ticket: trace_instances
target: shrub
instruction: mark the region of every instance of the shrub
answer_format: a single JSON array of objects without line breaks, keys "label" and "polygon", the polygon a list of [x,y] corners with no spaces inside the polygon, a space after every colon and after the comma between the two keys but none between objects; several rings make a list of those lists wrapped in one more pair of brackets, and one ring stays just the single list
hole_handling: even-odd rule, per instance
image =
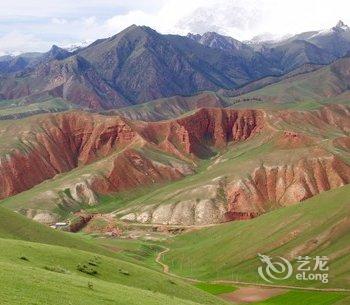
[{"label": "shrub", "polygon": [[77,270],[84,273],[91,275],[96,275],[98,273],[97,270],[95,270],[91,267],[87,265],[83,264],[78,264],[77,266]]},{"label": "shrub", "polygon": [[45,269],[49,271],[60,273],[66,274],[70,272],[69,271],[59,266],[44,266],[44,270]]}]

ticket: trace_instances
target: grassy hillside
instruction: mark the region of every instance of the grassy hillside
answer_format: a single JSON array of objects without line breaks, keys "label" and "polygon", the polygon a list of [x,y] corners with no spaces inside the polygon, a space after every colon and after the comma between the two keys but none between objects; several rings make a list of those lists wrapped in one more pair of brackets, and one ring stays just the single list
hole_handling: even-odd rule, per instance
[{"label": "grassy hillside", "polygon": [[[2,278],[6,286],[0,283],[0,296],[3,304],[62,304],[62,296],[66,304],[139,304],[140,300],[144,300],[144,304],[195,304],[190,301],[206,304],[225,304],[214,297],[196,288],[181,281],[143,267],[117,259],[117,255],[103,247],[95,244],[93,240],[83,240],[78,236],[56,231],[29,220],[24,217],[4,208],[0,208],[0,262]],[[65,295],[58,297],[62,290],[66,291]],[[88,282],[92,282],[93,290],[88,287]],[[89,274],[92,270],[95,274]]]},{"label": "grassy hillside", "polygon": [[347,304],[342,302],[350,299],[349,298],[343,299],[348,295],[344,293],[324,292],[320,292],[298,291],[291,291],[281,295],[270,298],[266,301],[255,303],[257,305],[277,305],[281,304],[286,305],[296,305],[294,304],[302,305],[306,305],[315,304],[320,305]]},{"label": "grassy hillside", "polygon": [[102,247],[96,245],[91,242],[83,240],[72,234],[67,233],[54,230],[31,220],[17,213],[11,211],[4,207],[0,207],[0,238],[22,240],[46,244],[56,245],[98,253],[106,255],[114,255],[113,253]]},{"label": "grassy hillside", "polygon": [[[312,109],[317,108],[327,103],[348,103],[350,94],[348,89],[349,87],[349,76],[347,70],[350,64],[350,58],[347,57],[339,60],[328,66],[312,72],[292,77],[279,82],[231,99],[235,108],[275,108]],[[251,100],[258,97],[261,101]]]},{"label": "grassy hillside", "polygon": [[162,98],[145,103],[131,106],[111,111],[110,113],[117,114],[130,119],[148,121],[158,121],[178,117],[190,111],[203,107],[225,107],[231,105],[214,92],[206,91],[192,96],[176,96],[168,98]]},{"label": "grassy hillside", "polygon": [[[88,291],[87,284],[90,280],[97,285],[110,287],[117,284],[116,290],[119,298],[123,298],[121,285],[153,292],[205,304],[217,304],[218,300],[214,297],[195,288],[191,285],[185,284],[181,281],[151,270],[123,261],[88,252],[62,247],[15,240],[0,239],[0,263],[3,267],[4,274],[10,278],[10,274],[6,275],[7,269],[11,266],[17,270],[18,276],[23,278],[19,283],[28,283],[28,287],[23,287],[20,289],[31,289],[34,294],[36,293],[36,287],[43,277],[50,282],[49,290],[55,290],[59,291],[61,285],[57,285],[54,280],[51,287],[51,282],[50,278],[59,278],[66,283],[72,282]],[[34,275],[36,280],[30,284],[29,279],[26,279],[31,270]],[[136,293],[135,299],[138,300],[142,299],[142,293]],[[86,271],[78,271],[79,266],[83,266]],[[86,274],[92,270],[96,271],[95,275]],[[50,293],[45,292],[47,299],[51,297]],[[15,279],[6,284],[15,285],[17,283],[12,283]],[[69,289],[71,294],[75,289]],[[79,294],[85,293],[80,290]],[[122,304],[126,303],[127,297]],[[158,304],[156,303],[149,302],[149,304]],[[108,299],[108,292],[105,297]],[[101,302],[101,304],[110,304],[106,303]]]},{"label": "grassy hillside", "polygon": [[[148,291],[102,281],[96,279],[88,280],[76,275],[67,275],[25,267],[19,268],[12,265],[0,263],[2,271],[2,280],[0,284],[0,292],[1,304],[5,305],[40,304],[44,304],[59,305],[64,304],[87,305],[122,305],[127,304],[134,305],[141,304],[150,305],[162,304],[177,305],[195,305],[196,303],[165,295],[160,293]],[[88,289],[88,281],[93,287],[93,289]]]},{"label": "grassy hillside", "polygon": [[74,107],[66,103],[63,99],[59,98],[45,97],[43,100],[37,99],[31,103],[26,105],[20,100],[0,100],[0,120],[16,119],[25,117],[37,114],[42,113],[58,112],[65,111]]},{"label": "grassy hillside", "polygon": [[[330,259],[330,281],[327,287],[350,287],[350,259],[349,252],[350,230],[350,185],[341,188],[326,192],[312,198],[302,203],[274,211],[252,220],[227,223],[219,226],[189,233],[177,237],[168,244],[171,250],[165,255],[165,262],[170,265],[170,270],[181,275],[203,279],[223,279],[254,282],[262,282],[257,273],[257,268],[260,263],[257,257],[257,253],[267,254],[272,256],[279,255],[292,259],[300,255],[327,255]],[[320,283],[299,281],[298,285],[320,285]],[[296,280],[291,279],[282,284],[296,284]]]}]

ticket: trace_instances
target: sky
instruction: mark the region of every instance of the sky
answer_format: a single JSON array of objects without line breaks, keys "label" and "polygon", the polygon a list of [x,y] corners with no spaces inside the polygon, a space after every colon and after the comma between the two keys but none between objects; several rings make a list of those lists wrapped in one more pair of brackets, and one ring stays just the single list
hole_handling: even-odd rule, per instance
[{"label": "sky", "polygon": [[0,0],[0,55],[7,54],[16,54],[31,51],[47,51],[53,44],[64,46],[82,42],[91,42],[97,39],[112,36],[132,24],[149,26],[161,33],[168,33],[185,35],[189,32],[202,34],[208,31],[213,31],[242,40],[248,40],[258,35],[269,38],[298,33],[305,31],[325,29],[333,26],[340,20],[350,24],[350,0],[293,0],[154,0],[44,0]]}]

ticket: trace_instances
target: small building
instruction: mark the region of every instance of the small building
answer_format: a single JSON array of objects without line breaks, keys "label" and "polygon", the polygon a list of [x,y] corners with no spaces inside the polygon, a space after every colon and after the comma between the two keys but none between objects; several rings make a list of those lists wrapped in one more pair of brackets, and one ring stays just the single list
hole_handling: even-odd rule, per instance
[{"label": "small building", "polygon": [[57,223],[56,223],[50,226],[51,228],[56,229],[63,229],[68,227],[68,223],[64,222],[59,222]]}]

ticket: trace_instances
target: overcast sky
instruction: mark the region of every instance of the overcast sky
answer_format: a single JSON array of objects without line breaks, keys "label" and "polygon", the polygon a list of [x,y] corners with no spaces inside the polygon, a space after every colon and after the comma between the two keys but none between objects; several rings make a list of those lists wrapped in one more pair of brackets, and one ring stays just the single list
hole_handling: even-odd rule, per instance
[{"label": "overcast sky", "polygon": [[162,33],[170,33],[187,34],[188,32],[201,33],[208,31],[214,31],[234,37],[241,40],[247,40],[259,34],[268,33],[279,36],[305,31],[329,28],[335,25],[339,19],[350,24],[350,0],[344,0],[245,0],[134,0],[130,1],[112,0],[0,0],[0,54],[17,52],[34,51],[46,51],[53,43],[62,46],[83,41],[92,41],[96,39],[110,36],[120,31],[131,24],[147,25]]}]

